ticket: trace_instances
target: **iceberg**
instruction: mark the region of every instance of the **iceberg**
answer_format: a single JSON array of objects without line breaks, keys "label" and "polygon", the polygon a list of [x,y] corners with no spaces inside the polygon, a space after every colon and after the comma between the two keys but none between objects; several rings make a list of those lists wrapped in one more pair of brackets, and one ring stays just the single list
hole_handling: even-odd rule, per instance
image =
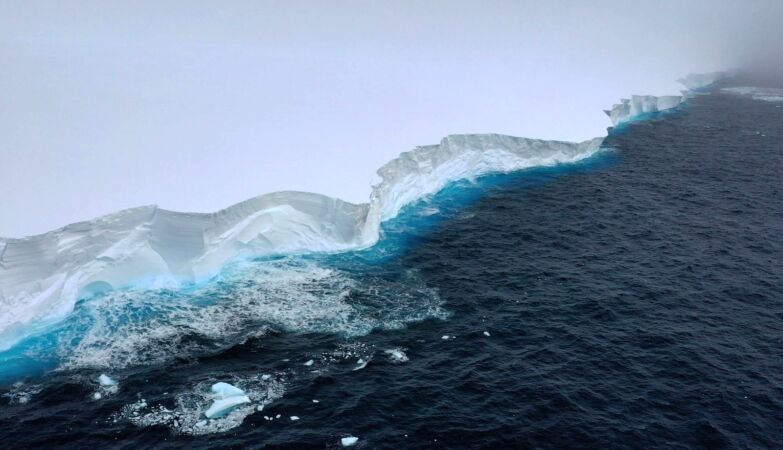
[{"label": "iceberg", "polygon": [[579,161],[599,151],[603,137],[577,143],[529,139],[493,134],[448,136],[437,145],[420,147],[402,154],[379,169],[380,182],[374,186],[369,203],[355,204],[322,195],[302,192],[278,192],[255,197],[215,213],[183,213],[147,206],[125,210],[86,222],[77,223],[40,235],[18,239],[0,239],[0,351],[8,349],[20,340],[66,317],[73,309],[78,299],[137,283],[163,286],[209,279],[231,260],[265,255],[347,251],[369,247],[378,242],[381,223],[396,216],[403,207],[421,198],[435,193],[451,182],[495,172],[509,172],[531,167]]},{"label": "iceberg", "polygon": [[[505,173],[533,167],[577,162],[598,152],[604,139],[600,137],[578,143],[524,138],[495,134],[448,135],[436,145],[422,146],[401,154],[377,170],[380,181],[374,185],[367,203],[356,204],[318,194],[288,191],[261,195],[213,213],[191,213],[171,211],[152,205],[124,210],[88,221],[75,223],[44,234],[23,238],[0,238],[0,352],[8,349],[24,338],[40,332],[66,317],[75,307],[77,300],[130,285],[173,286],[210,279],[232,260],[271,255],[350,251],[370,247],[379,240],[381,223],[393,218],[407,205],[439,191],[451,182],[492,173]],[[682,96],[634,96],[607,111],[614,125],[627,121],[641,114],[672,109],[684,101]],[[710,85],[724,75],[711,74],[690,75],[682,82],[691,89]]]}]

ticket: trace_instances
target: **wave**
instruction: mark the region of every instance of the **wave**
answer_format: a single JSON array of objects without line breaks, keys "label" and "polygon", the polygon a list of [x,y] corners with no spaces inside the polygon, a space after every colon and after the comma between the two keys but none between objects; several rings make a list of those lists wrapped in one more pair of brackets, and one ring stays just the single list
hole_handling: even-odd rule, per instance
[{"label": "wave", "polygon": [[[132,285],[154,288],[168,287],[210,279],[231,261],[258,256],[356,250],[372,246],[380,239],[381,223],[395,217],[407,205],[439,191],[451,182],[492,173],[505,173],[533,167],[572,163],[590,157],[600,149],[604,138],[600,137],[579,143],[530,139],[495,134],[449,135],[437,145],[423,146],[402,154],[379,169],[380,182],[373,186],[369,203],[355,204],[318,194],[298,192],[278,192],[255,197],[214,213],[183,213],[147,206],[124,210],[89,221],[76,223],[41,235],[18,239],[0,239],[0,351],[7,350],[24,338],[41,331],[68,316],[80,298]],[[612,108],[611,118],[614,125],[630,120],[641,114],[670,109],[683,102],[683,97],[635,97]],[[719,76],[691,76],[686,86],[702,88],[715,82]]]}]

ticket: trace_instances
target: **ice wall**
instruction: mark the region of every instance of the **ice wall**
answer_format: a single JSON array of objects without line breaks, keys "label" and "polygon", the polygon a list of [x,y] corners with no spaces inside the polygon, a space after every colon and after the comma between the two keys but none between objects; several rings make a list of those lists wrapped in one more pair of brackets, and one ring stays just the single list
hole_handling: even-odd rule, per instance
[{"label": "ice wall", "polygon": [[621,103],[613,105],[612,110],[605,110],[613,125],[618,125],[622,123],[627,122],[648,113],[655,113],[671,109],[677,107],[685,100],[686,96],[662,96],[660,97],[647,95],[643,96],[634,95],[629,99],[621,99]]},{"label": "ice wall", "polygon": [[621,99],[620,103],[613,105],[611,109],[604,111],[610,119],[614,126],[640,118],[647,114],[657,113],[675,108],[696,92],[709,87],[721,80],[734,75],[732,71],[724,71],[699,74],[691,74],[677,80],[688,89],[680,95],[655,96],[649,95],[634,95],[629,99]]},{"label": "ice wall", "polygon": [[692,91],[698,90],[706,88],[723,79],[736,75],[736,70],[731,70],[729,71],[720,71],[704,73],[690,74],[682,78],[677,80],[687,88]]},{"label": "ice wall", "polygon": [[[129,209],[88,221],[73,224],[44,234],[21,239],[0,239],[0,351],[9,348],[21,339],[67,316],[79,297],[132,284],[167,285],[210,278],[232,259],[264,255],[346,251],[370,246],[378,242],[381,223],[396,216],[404,206],[437,192],[450,182],[496,172],[509,172],[532,167],[574,162],[588,157],[599,150],[603,137],[577,143],[530,139],[493,134],[449,135],[437,145],[423,146],[402,154],[378,170],[380,181],[374,186],[368,204],[354,204],[317,194],[298,192],[279,192],[256,197],[211,214],[173,212],[152,206]],[[634,96],[606,111],[615,126],[644,114],[668,110],[680,104],[684,96]],[[725,73],[686,76],[683,82],[691,89],[703,88],[721,78]]]},{"label": "ice wall", "polygon": [[580,143],[538,140],[488,134],[484,135],[457,135],[444,138],[439,145],[421,147],[402,154],[379,169],[380,182],[374,186],[369,203],[357,205],[321,195],[301,192],[279,192],[256,197],[212,214],[182,213],[149,206],[125,210],[87,222],[76,223],[48,233],[21,239],[0,240],[0,350],[6,349],[25,336],[66,316],[82,296],[135,283],[165,285],[204,279],[213,275],[231,259],[262,255],[344,251],[371,246],[378,240],[381,221],[395,217],[402,207],[441,189],[449,182],[493,172],[508,172],[530,167],[572,162],[588,157],[598,150],[603,139],[599,138]]}]

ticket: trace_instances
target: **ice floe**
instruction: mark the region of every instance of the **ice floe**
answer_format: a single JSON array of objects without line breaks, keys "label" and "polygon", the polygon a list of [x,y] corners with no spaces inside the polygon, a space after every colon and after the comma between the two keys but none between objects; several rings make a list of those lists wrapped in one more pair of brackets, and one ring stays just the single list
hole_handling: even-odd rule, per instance
[{"label": "ice floe", "polygon": [[354,445],[358,442],[359,438],[358,437],[350,436],[346,436],[348,437],[343,437],[340,442],[343,447],[350,447]]}]

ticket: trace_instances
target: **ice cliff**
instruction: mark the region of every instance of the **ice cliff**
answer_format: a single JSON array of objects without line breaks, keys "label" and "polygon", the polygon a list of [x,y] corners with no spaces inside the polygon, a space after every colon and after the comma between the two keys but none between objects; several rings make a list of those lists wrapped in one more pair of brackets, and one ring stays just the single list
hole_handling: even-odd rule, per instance
[{"label": "ice cliff", "polygon": [[87,222],[76,223],[44,234],[21,239],[0,239],[0,350],[7,349],[20,339],[66,316],[80,297],[136,283],[165,285],[209,278],[231,259],[262,255],[344,251],[371,246],[379,240],[380,223],[396,216],[402,207],[440,190],[449,182],[493,172],[508,172],[530,167],[573,162],[590,156],[599,149],[602,137],[580,143],[536,140],[489,134],[485,135],[454,135],[443,139],[439,145],[423,146],[402,154],[379,169],[380,182],[374,186],[369,203],[357,205],[321,195],[301,192],[279,192],[256,197],[211,214],[173,212],[152,206],[128,209]]},{"label": "ice cliff", "polygon": [[[66,317],[73,310],[78,298],[132,284],[165,285],[202,280],[214,276],[229,260],[264,255],[343,251],[368,247],[378,242],[381,223],[396,216],[403,207],[440,190],[450,182],[496,172],[509,172],[532,167],[574,162],[588,157],[599,150],[603,137],[577,143],[530,139],[493,134],[449,135],[437,145],[423,146],[402,154],[378,169],[380,181],[374,186],[368,203],[354,204],[317,194],[298,192],[277,192],[256,197],[214,213],[183,213],[147,206],[125,210],[89,221],[77,223],[40,235],[18,239],[0,239],[0,351],[6,350],[22,339]],[[683,101],[681,96],[635,96],[607,112],[615,125],[640,114],[671,109]],[[720,78],[712,75],[686,77],[688,87],[702,87]]]},{"label": "ice cliff", "polygon": [[675,108],[685,101],[693,93],[706,88],[723,79],[732,76],[732,72],[725,71],[700,74],[692,74],[677,80],[688,89],[680,95],[655,96],[649,95],[634,95],[629,99],[621,99],[620,103],[616,104],[609,110],[604,110],[614,126],[642,117],[646,114],[657,113]]}]

